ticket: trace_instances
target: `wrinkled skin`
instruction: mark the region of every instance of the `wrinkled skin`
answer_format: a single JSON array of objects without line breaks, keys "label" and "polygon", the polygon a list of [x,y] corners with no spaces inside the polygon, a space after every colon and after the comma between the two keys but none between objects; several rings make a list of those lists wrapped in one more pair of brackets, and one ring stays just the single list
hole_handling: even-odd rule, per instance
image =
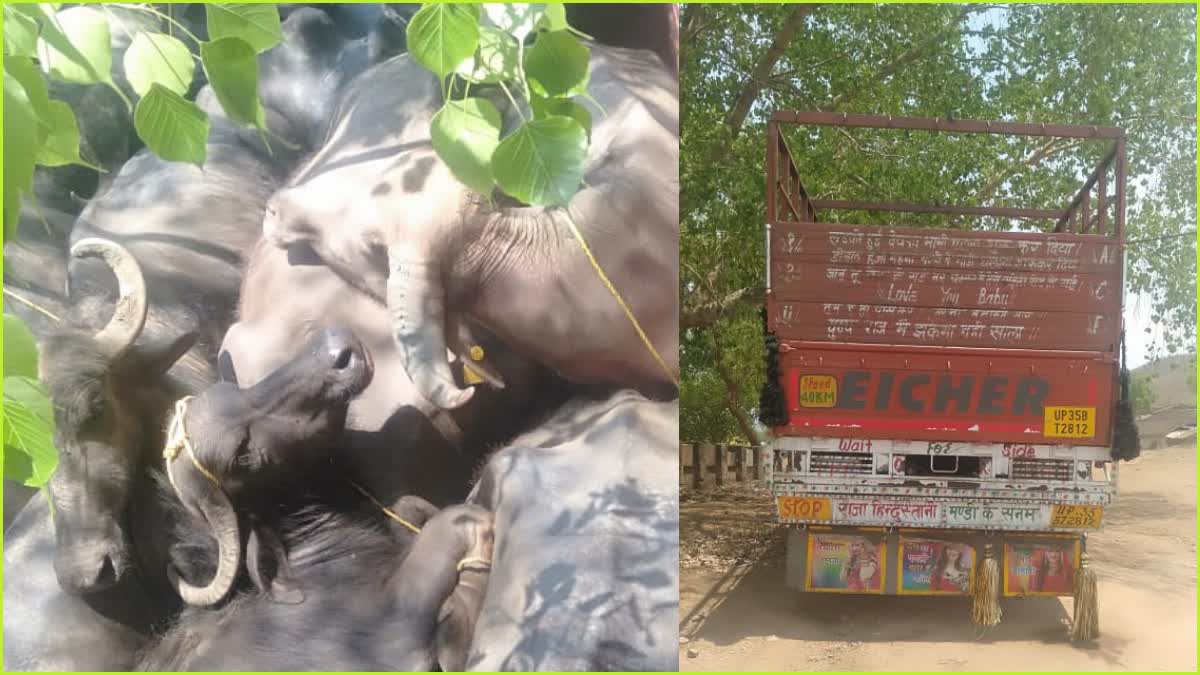
[{"label": "wrinkled skin", "polygon": [[[392,332],[408,373],[422,395],[442,409],[464,406],[473,393],[455,383],[445,355],[447,314],[469,316],[526,357],[537,360],[573,382],[628,385],[654,397],[674,398],[676,392],[678,328],[677,290],[678,266],[678,96],[675,78],[652,53],[592,45],[590,93],[605,110],[592,109],[594,124],[585,184],[565,209],[490,207],[471,197],[436,157],[429,138],[429,121],[441,102],[438,79],[402,55],[370,69],[348,87],[323,148],[271,199],[263,225],[264,237],[282,247],[307,243],[331,267],[361,290],[386,301],[392,314]],[[577,225],[665,363],[665,370],[651,355],[569,231],[567,213]]]},{"label": "wrinkled skin", "polygon": [[463,588],[481,582],[470,568],[460,574],[456,568],[462,559],[490,559],[493,538],[490,514],[480,508],[459,505],[431,516],[396,509],[422,526],[422,532],[411,540],[411,548],[359,517],[321,510],[285,521],[283,545],[287,550],[289,572],[298,586],[308,591],[303,604],[276,603],[263,593],[247,592],[217,610],[189,609],[138,666],[144,671],[221,670],[340,671],[417,671],[462,669],[470,636],[458,632],[474,620],[459,613],[477,611]]},{"label": "wrinkled skin", "polygon": [[496,537],[493,569],[467,664],[470,670],[649,671],[678,669],[678,572],[677,403],[650,402],[627,390],[607,396],[573,398],[534,431],[525,434],[490,459],[468,501],[494,511]]},{"label": "wrinkled skin", "polygon": [[[41,378],[55,407],[55,443],[60,463],[49,484],[58,539],[56,566],[61,586],[70,593],[89,593],[116,583],[132,567],[123,518],[137,468],[151,463],[162,448],[161,430],[169,403],[215,380],[216,349],[233,316],[245,253],[254,246],[264,203],[280,176],[264,157],[239,143],[219,120],[214,120],[205,171],[186,164],[165,162],[143,150],[123,167],[110,189],[90,202],[72,228],[71,245],[95,236],[122,244],[140,270],[142,292],[117,300],[118,290],[107,262],[95,257],[69,259],[69,308],[63,324],[39,345]],[[102,331],[122,323],[120,344],[100,341]],[[143,299],[144,314],[129,304],[135,296]]]},{"label": "wrinkled skin", "polygon": [[[238,320],[226,334],[219,361],[222,378],[246,387],[254,384],[295,354],[296,345],[312,333],[332,324],[343,325],[361,339],[373,360],[377,375],[368,388],[351,403],[344,437],[338,443],[343,464],[378,498],[389,501],[405,494],[418,495],[440,506],[461,501],[469,488],[469,477],[486,446],[505,441],[520,430],[530,411],[559,395],[555,383],[538,367],[517,356],[484,331],[465,326],[456,331],[464,345],[479,344],[485,349],[483,362],[471,362],[474,369],[504,383],[502,390],[487,382],[479,384],[478,399],[458,411],[438,411],[415,392],[391,338],[387,309],[370,297],[356,290],[302,247],[287,251],[261,243],[251,256],[241,297]],[[459,382],[465,383],[461,361],[453,365]]]}]

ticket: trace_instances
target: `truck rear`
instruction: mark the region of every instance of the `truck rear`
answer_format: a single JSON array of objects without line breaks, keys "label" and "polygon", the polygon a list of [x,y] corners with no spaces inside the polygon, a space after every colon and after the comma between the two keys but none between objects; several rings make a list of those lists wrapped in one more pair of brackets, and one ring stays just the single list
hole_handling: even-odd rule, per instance
[{"label": "truck rear", "polygon": [[[1095,582],[1086,565],[1086,534],[1099,528],[1116,491],[1117,460],[1136,457],[1137,444],[1122,353],[1122,321],[1125,190],[1125,138],[1118,128],[913,119],[841,114],[780,112],[768,125],[765,324],[769,370],[759,414],[772,430],[768,462],[778,521],[788,527],[787,584],[811,592],[974,596],[976,622],[993,626],[999,619],[999,596],[1075,595]],[[975,207],[810,199],[782,131],[791,124],[1098,139],[1110,143],[1110,149],[1073,199],[1060,208]],[[840,209],[874,213],[915,212],[959,217],[993,216],[1042,224],[1016,232],[821,223],[821,214]],[[1077,599],[1075,637],[1089,640],[1094,634],[1094,590]]]}]

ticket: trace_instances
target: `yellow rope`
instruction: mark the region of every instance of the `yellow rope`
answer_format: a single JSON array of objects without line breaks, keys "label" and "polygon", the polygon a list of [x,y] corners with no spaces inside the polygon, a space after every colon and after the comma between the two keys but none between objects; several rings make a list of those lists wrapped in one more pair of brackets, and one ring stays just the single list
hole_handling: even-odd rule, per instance
[{"label": "yellow rope", "polygon": [[485,571],[491,569],[491,564],[489,560],[477,557],[471,557],[462,559],[457,565],[457,571],[462,572],[467,566],[474,565],[478,569]]},{"label": "yellow rope", "polygon": [[173,487],[177,487],[170,469],[171,464],[178,455],[180,449],[185,450],[193,466],[220,489],[221,484],[218,478],[199,462],[195,454],[193,445],[186,431],[185,420],[188,405],[193,397],[187,396],[176,402],[174,416],[170,423],[166,444],[164,448],[163,455],[167,462],[166,466],[168,478]]},{"label": "yellow rope", "polygon": [[377,507],[382,510],[385,515],[397,522],[414,533],[419,534],[421,529],[401,517],[389,508],[381,503],[366,490],[353,481],[348,479],[347,482],[369,500]]},{"label": "yellow rope", "polygon": [[564,215],[574,235],[598,276],[625,313],[643,343],[674,385],[679,387],[679,380],[667,365],[644,332],[632,311],[604,272],[567,210],[563,209]]}]

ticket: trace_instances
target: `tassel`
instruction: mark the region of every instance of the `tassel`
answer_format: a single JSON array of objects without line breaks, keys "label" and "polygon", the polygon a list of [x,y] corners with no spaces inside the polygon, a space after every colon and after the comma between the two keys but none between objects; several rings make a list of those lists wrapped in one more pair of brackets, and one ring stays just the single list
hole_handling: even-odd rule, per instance
[{"label": "tassel", "polygon": [[1100,634],[1099,627],[1097,578],[1095,572],[1088,563],[1088,558],[1085,551],[1080,558],[1080,564],[1075,576],[1074,595],[1074,611],[1071,638],[1072,642],[1096,640]]},{"label": "tassel", "polygon": [[983,559],[978,562],[973,591],[972,619],[975,624],[987,628],[994,627],[1000,623],[1002,612],[1000,606],[1000,574],[999,563],[995,555],[993,545],[987,542]]},{"label": "tassel", "polygon": [[764,337],[764,345],[766,349],[766,377],[760,393],[760,401],[758,413],[759,421],[766,426],[771,427],[787,426],[789,420],[784,393],[780,383],[781,376],[779,362],[778,340],[774,334],[768,330],[766,309],[764,308],[759,312],[763,323]]}]

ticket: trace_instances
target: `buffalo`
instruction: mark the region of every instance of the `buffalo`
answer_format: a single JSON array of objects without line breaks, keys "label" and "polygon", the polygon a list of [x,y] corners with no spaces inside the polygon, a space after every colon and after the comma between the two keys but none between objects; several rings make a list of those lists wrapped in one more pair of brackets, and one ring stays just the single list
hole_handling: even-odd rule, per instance
[{"label": "buffalo", "polygon": [[[373,67],[347,86],[324,146],[271,199],[263,226],[264,237],[279,246],[308,245],[332,268],[363,291],[386,301],[392,314],[392,331],[409,375],[422,395],[439,407],[451,409],[465,404],[474,392],[455,383],[445,352],[447,323],[471,317],[523,355],[548,366],[569,380],[632,386],[652,395],[674,398],[677,372],[678,110],[677,80],[652,52],[592,45],[589,91],[594,122],[584,187],[565,208],[500,207],[474,199],[433,152],[429,123],[443,96],[438,78],[403,55]],[[644,342],[571,233],[575,223],[644,330]]]},{"label": "buffalo", "polygon": [[470,475],[488,447],[500,444],[521,430],[532,413],[562,398],[561,385],[539,367],[522,358],[475,324],[460,324],[453,342],[467,358],[453,364],[456,381],[484,389],[478,400],[457,411],[440,411],[419,395],[404,371],[403,363],[391,337],[387,309],[346,282],[301,245],[285,251],[261,242],[250,257],[241,296],[238,321],[227,332],[219,358],[223,377],[244,386],[252,385],[295,354],[297,342],[330,325],[345,326],[366,344],[378,374],[366,391],[352,402],[340,451],[347,465],[371,491],[386,501],[405,494],[419,495],[441,506],[463,500],[469,488]]},{"label": "buffalo", "polygon": [[653,402],[631,391],[579,393],[531,430],[489,459],[468,501],[494,512],[496,538],[493,568],[467,662],[471,670],[634,671],[677,670],[678,576],[677,402]]},{"label": "buffalo", "polygon": [[258,238],[258,224],[265,201],[279,180],[279,172],[256,149],[248,147],[215,119],[205,168],[163,161],[143,150],[123,167],[110,189],[88,203],[71,231],[72,256],[68,265],[69,307],[61,328],[41,342],[40,376],[54,403],[59,465],[49,484],[58,541],[55,564],[60,583],[68,592],[85,593],[113,584],[130,568],[123,520],[134,474],[162,447],[161,425],[169,403],[214,381],[216,350],[233,317],[244,254]]},{"label": "buffalo", "polygon": [[[350,332],[331,327],[317,332],[300,353],[248,389],[222,382],[177,406],[164,467],[176,497],[192,517],[176,520],[168,578],[190,606],[138,666],[145,670],[312,669],[375,670],[427,670],[437,665],[462,667],[491,557],[491,516],[480,507],[458,506],[440,512],[423,500],[407,496],[386,513],[339,472],[324,467],[341,460],[334,455],[351,399],[366,389],[375,372],[367,352]],[[244,567],[254,588],[228,598]],[[404,526],[390,524],[385,514]],[[205,578],[202,585],[186,579]]]}]

